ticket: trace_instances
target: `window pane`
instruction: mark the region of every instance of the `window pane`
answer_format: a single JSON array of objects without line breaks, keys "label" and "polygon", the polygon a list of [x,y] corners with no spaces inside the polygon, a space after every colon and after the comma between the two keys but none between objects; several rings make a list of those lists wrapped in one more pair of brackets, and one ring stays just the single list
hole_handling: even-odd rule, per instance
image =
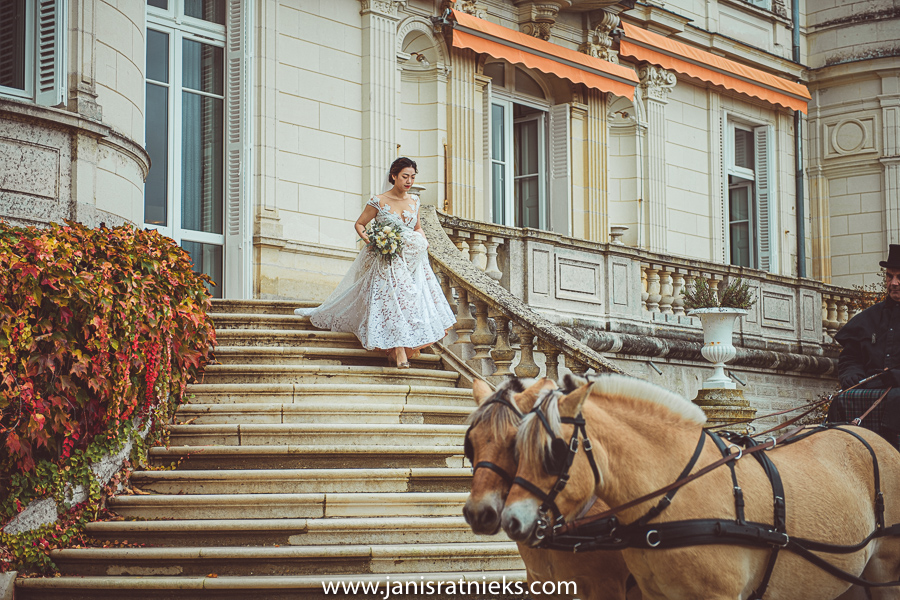
[{"label": "window pane", "polygon": [[506,224],[506,217],[505,213],[506,203],[506,194],[505,165],[494,163],[492,166],[492,193],[493,215],[493,221],[498,224]]},{"label": "window pane", "polygon": [[147,53],[146,60],[147,78],[165,83],[169,82],[168,73],[168,34],[152,30],[147,30]]},{"label": "window pane", "polygon": [[515,147],[515,176],[538,174],[538,122],[534,120],[517,123],[515,126],[515,137],[514,141]]},{"label": "window pane", "polygon": [[193,270],[197,273],[209,275],[215,285],[206,286],[213,298],[223,298],[222,278],[223,268],[223,250],[222,246],[182,240],[182,246],[189,255],[193,264]]},{"label": "window pane", "polygon": [[190,40],[184,40],[183,49],[183,87],[219,95],[223,94],[224,49]]},{"label": "window pane", "polygon": [[731,256],[731,264],[737,266],[752,267],[750,259],[750,245],[749,222],[731,223],[730,228]]},{"label": "window pane", "polygon": [[492,160],[506,162],[505,151],[505,107],[501,105],[492,104],[491,109],[491,156]]},{"label": "window pane", "polygon": [[531,76],[521,69],[516,69],[515,80],[515,88],[517,92],[536,97],[544,98],[544,92],[536,80]]},{"label": "window pane", "polygon": [[729,220],[733,222],[736,221],[745,221],[749,220],[749,187],[746,186],[730,190],[729,197]]},{"label": "window pane", "polygon": [[147,0],[147,5],[165,10],[168,10],[168,0]]},{"label": "window pane", "polygon": [[754,144],[752,132],[735,128],[735,165],[739,167],[750,169],[754,169]]},{"label": "window pane", "polygon": [[223,180],[223,100],[186,92],[182,92],[182,107],[182,228],[218,234],[222,234]]},{"label": "window pane", "polygon": [[25,0],[0,0],[0,86],[22,90],[26,90],[25,79],[26,40],[25,19]]},{"label": "window pane", "polygon": [[163,226],[167,226],[168,156],[168,88],[147,82],[146,89],[146,124],[145,129],[146,147],[151,160],[151,167],[145,185],[145,223]]},{"label": "window pane", "polygon": [[225,0],[185,0],[185,15],[205,20],[214,23],[224,25],[226,16],[226,7]]},{"label": "window pane", "polygon": [[505,65],[502,63],[490,63],[485,66],[483,71],[484,75],[491,78],[493,85],[503,87],[504,85],[504,79]]},{"label": "window pane", "polygon": [[540,228],[539,181],[538,176],[524,178],[517,178],[516,183],[516,209],[517,217],[516,226],[521,227]]}]

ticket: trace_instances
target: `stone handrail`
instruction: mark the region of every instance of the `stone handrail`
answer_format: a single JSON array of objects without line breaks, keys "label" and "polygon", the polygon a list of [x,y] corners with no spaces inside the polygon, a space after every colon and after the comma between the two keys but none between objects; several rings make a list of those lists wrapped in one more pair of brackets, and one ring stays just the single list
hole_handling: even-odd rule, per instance
[{"label": "stone handrail", "polygon": [[[429,242],[429,254],[433,265],[439,273],[447,300],[457,312],[456,343],[463,347],[474,346],[474,355],[466,357],[471,363],[480,364],[483,370],[490,370],[487,359],[491,359],[497,369],[492,373],[482,373],[497,378],[512,374],[509,368],[517,353],[509,344],[510,324],[515,326],[520,339],[519,362],[513,371],[520,377],[536,377],[541,369],[533,360],[533,344],[537,340],[538,348],[545,355],[545,375],[553,379],[559,379],[558,358],[561,353],[566,358],[566,367],[579,374],[591,369],[600,372],[624,372],[589,347],[539,314],[500,285],[490,274],[490,261],[486,260],[487,271],[463,255],[446,234],[434,207],[422,206],[419,215],[422,227]],[[488,321],[489,313],[494,319],[496,334],[492,333]],[[474,304],[476,316],[471,317],[470,304]]]}]

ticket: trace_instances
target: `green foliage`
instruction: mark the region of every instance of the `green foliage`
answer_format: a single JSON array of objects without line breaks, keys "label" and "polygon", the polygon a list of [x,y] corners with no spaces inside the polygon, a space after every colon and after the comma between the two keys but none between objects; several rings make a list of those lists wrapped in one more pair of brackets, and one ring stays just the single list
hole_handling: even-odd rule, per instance
[{"label": "green foliage", "polygon": [[700,277],[694,279],[693,285],[685,291],[685,308],[690,309],[724,307],[730,308],[749,309],[755,304],[756,300],[754,293],[749,284],[739,277],[731,280],[721,293],[721,297],[710,285],[706,278]]},{"label": "green foliage", "polygon": [[[132,455],[142,459],[147,447],[165,438],[165,427],[184,398],[185,386],[202,371],[216,337],[207,313],[211,300],[204,284],[209,277],[193,273],[189,256],[171,240],[153,232],[127,227],[89,229],[79,224],[53,225],[47,229],[17,228],[0,223],[0,450],[0,524],[10,520],[32,499],[50,495],[63,502],[68,484],[81,485],[92,492],[88,510],[100,500],[100,490],[88,465],[110,451],[117,451],[133,433],[134,423],[151,423],[146,442],[138,442]],[[14,552],[19,564],[47,565],[15,551],[26,547],[28,539],[45,541],[27,547],[46,549],[75,534],[54,532],[55,541],[29,534],[12,539],[4,535],[0,541]]]},{"label": "green foliage", "polygon": [[884,269],[881,269],[881,281],[866,285],[852,285],[852,291],[849,296],[850,300],[849,306],[852,315],[886,299],[887,294],[887,289],[885,281],[885,274]]}]

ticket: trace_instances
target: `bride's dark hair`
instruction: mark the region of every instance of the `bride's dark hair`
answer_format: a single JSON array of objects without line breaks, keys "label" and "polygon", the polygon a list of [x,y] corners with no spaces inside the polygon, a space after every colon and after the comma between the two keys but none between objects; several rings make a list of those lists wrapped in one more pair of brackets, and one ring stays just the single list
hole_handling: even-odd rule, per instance
[{"label": "bride's dark hair", "polygon": [[409,158],[405,157],[398,157],[391,165],[388,178],[390,184],[394,185],[396,176],[404,169],[410,167],[414,169],[417,174],[418,172],[416,162]]}]

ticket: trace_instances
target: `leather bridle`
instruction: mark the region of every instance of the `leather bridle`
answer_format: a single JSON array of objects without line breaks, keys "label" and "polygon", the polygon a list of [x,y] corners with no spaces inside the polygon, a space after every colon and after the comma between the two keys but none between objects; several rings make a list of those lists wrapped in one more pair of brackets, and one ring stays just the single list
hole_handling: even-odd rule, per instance
[{"label": "leather bridle", "polygon": [[[471,430],[475,427],[477,423],[472,423],[467,430],[464,439],[464,454],[472,466],[473,477],[478,468],[486,468],[496,473],[509,485],[513,486],[514,477],[508,473],[505,469],[494,463],[489,461],[480,461],[474,464],[474,449],[469,437]],[[517,416],[521,417],[521,411],[512,403],[504,398],[496,398],[487,401],[484,406],[491,404],[499,404],[513,411]]]}]

